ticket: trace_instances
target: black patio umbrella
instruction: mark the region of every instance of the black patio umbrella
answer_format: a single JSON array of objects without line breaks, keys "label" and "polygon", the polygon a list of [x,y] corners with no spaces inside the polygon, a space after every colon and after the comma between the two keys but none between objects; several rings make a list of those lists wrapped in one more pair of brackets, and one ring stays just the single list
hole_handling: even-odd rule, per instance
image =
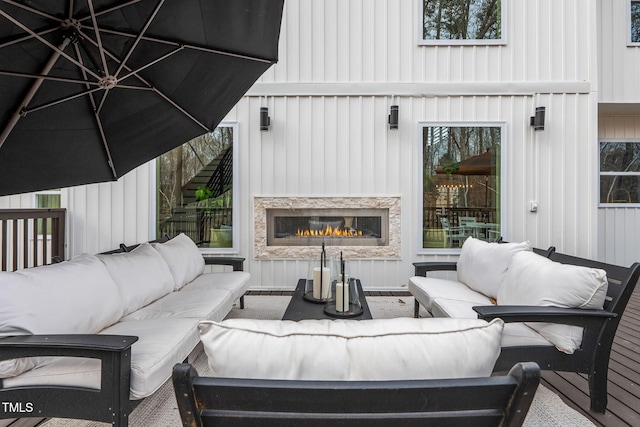
[{"label": "black patio umbrella", "polygon": [[284,0],[0,0],[0,195],[12,194],[114,180],[147,161],[195,137],[213,130],[260,76],[276,61]]}]

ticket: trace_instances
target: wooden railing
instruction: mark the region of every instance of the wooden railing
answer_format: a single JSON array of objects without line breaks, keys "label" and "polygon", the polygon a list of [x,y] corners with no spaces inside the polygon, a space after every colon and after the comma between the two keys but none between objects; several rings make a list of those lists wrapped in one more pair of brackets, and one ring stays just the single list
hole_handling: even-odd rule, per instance
[{"label": "wooden railing", "polygon": [[0,271],[13,271],[25,268],[51,263],[54,257],[64,258],[66,209],[57,208],[53,209],[0,209]]}]

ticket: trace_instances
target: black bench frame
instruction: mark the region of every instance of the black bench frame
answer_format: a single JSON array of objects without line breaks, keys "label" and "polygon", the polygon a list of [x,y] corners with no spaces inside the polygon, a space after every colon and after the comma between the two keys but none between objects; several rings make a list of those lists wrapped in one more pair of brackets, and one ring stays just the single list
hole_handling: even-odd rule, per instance
[{"label": "black bench frame", "polygon": [[540,381],[540,368],[534,363],[518,363],[507,375],[483,378],[392,381],[302,381],[200,377],[194,367],[188,364],[179,364],[174,367],[173,384],[183,426],[196,427],[219,425],[224,426],[354,426],[387,426],[391,424],[406,426],[522,426]]},{"label": "black bench frame", "polygon": [[[594,310],[531,306],[511,306],[501,305],[472,307],[478,314],[478,318],[489,321],[495,318],[501,318],[505,323],[518,322],[545,322],[572,325],[583,327],[583,337],[581,347],[572,354],[563,353],[552,346],[523,346],[502,348],[494,372],[503,372],[519,361],[535,361],[542,370],[574,372],[588,375],[590,398],[590,411],[604,413],[607,406],[607,388],[609,359],[614,338],[621,318],[640,277],[640,263],[635,263],[629,267],[623,267],[555,252],[555,248],[550,248],[546,254],[551,260],[562,263],[603,269],[607,272],[608,284],[607,295],[603,310]],[[414,263],[416,275],[425,275],[427,271],[443,271],[443,263]],[[536,250],[539,254],[544,255],[544,251]],[[416,301],[416,316],[419,308]]]},{"label": "black bench frame", "polygon": [[[32,411],[14,412],[0,411],[0,419],[25,418],[68,418],[99,421],[110,423],[116,427],[127,427],[130,412],[141,400],[130,401],[131,346],[139,339],[135,336],[84,334],[69,334],[67,335],[29,335],[0,338],[0,361],[25,357],[48,356],[60,356],[93,358],[101,360],[101,390],[76,387],[50,386],[35,386],[16,388],[4,388],[0,378],[0,401],[9,402]],[[232,267],[234,271],[243,271],[244,258],[230,257],[204,256],[206,265],[227,265]],[[110,254],[130,251],[139,245],[127,246],[121,243],[120,248],[103,253]],[[153,242],[166,242],[170,237],[165,236]],[[244,295],[240,300],[240,306],[244,309]]]}]

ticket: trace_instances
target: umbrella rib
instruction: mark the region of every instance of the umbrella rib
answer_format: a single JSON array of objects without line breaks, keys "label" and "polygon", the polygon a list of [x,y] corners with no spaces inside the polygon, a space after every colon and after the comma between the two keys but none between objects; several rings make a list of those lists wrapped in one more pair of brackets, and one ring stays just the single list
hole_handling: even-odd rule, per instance
[{"label": "umbrella rib", "polygon": [[[142,40],[175,46],[181,45],[188,49],[201,51],[244,59],[271,64],[275,62],[274,60],[248,55],[222,50],[187,44],[178,43],[174,41],[166,40],[148,36],[142,36]],[[107,29],[103,27],[100,31],[111,34],[125,37],[134,38],[138,36],[135,34],[125,32],[111,29]]]},{"label": "umbrella rib", "polygon": [[[138,3],[143,0],[129,0],[131,1],[126,1],[120,5],[116,5],[112,7],[96,12],[95,15],[96,17],[115,11],[133,4]],[[79,18],[78,21],[81,22],[91,18],[91,16],[85,16],[87,17]]]},{"label": "umbrella rib", "polygon": [[[0,44],[0,49],[31,39],[35,36],[30,34],[19,38]],[[59,26],[58,26],[40,32],[39,35],[45,35],[55,31],[59,30]]]},{"label": "umbrella rib", "polygon": [[5,3],[10,4],[16,7],[21,8],[28,11],[54,21],[59,22],[63,22],[63,20],[53,15],[48,14],[44,12],[28,6],[20,3],[18,3],[12,0],[1,0]]},{"label": "umbrella rib", "polygon": [[60,77],[38,74],[34,74],[1,70],[0,71],[0,75],[3,75],[19,77],[23,77],[35,79],[42,79],[46,80],[62,82],[76,84],[80,84],[99,85],[99,83],[90,81],[80,80]]},{"label": "umbrella rib", "polygon": [[[114,165],[113,161],[103,128],[101,122],[93,93],[88,93],[91,104],[93,108],[94,114],[101,138],[109,166],[115,179],[117,179],[117,174]],[[75,51],[80,61],[82,61],[82,57],[78,45],[74,45]],[[102,98],[103,102],[106,97],[106,92]],[[84,77],[87,78],[86,73],[82,71]]]},{"label": "umbrella rib", "polygon": [[97,87],[84,92],[58,99],[45,104],[43,104],[27,109],[22,110],[22,114],[26,116],[27,114],[63,103],[83,96],[91,94],[98,91],[103,90],[101,87]]},{"label": "umbrella rib", "polygon": [[159,0],[155,8],[147,20],[145,24],[139,33],[131,47],[123,59],[114,75],[117,79],[120,73],[128,60],[134,51],[137,47],[140,41],[157,15],[160,9],[164,4],[165,0]]},{"label": "umbrella rib", "polygon": [[[34,81],[31,87],[25,96],[22,102],[12,116],[0,134],[0,147],[2,146],[17,123],[22,115],[22,111],[29,103],[35,95],[44,81],[44,79],[40,78]],[[46,64],[43,70],[42,74],[48,74],[54,66],[60,56],[62,51],[67,47],[70,42],[70,39],[64,38],[60,47],[55,50],[54,51]]]},{"label": "umbrella rib", "polygon": [[88,0],[88,4],[90,12],[91,19],[94,27],[94,31],[98,45],[98,50],[100,54],[101,59],[103,68],[105,75],[109,75],[108,65],[104,53],[104,49],[102,43],[94,9],[92,0]]},{"label": "umbrella rib", "polygon": [[[32,35],[36,38],[41,42],[67,59],[76,65],[80,67],[86,71],[97,79],[100,79],[100,76],[99,76],[91,70],[87,68],[82,64],[77,61],[67,54],[55,46],[14,18],[8,14],[3,10],[0,9],[0,14],[18,26]],[[66,37],[65,40],[69,40]]]},{"label": "umbrella rib", "polygon": [[[140,81],[148,86],[152,90],[172,105],[181,112],[187,117],[208,132],[213,131],[209,127],[205,125],[192,115],[172,100],[169,97],[152,85],[142,77],[137,74],[134,74]],[[120,62],[116,55],[113,54],[107,50],[104,51],[113,61]],[[90,38],[86,39],[95,45],[95,41]],[[124,68],[128,71],[132,71],[129,67],[125,65]],[[100,111],[100,107],[96,110],[98,114]],[[103,102],[106,97],[106,93],[102,101]]]},{"label": "umbrella rib", "polygon": [[133,75],[137,77],[137,73],[157,63],[162,61],[167,58],[184,49],[184,46],[180,46],[168,53],[152,61],[147,64],[142,66],[135,70],[133,70],[118,79],[118,82],[122,81]]}]

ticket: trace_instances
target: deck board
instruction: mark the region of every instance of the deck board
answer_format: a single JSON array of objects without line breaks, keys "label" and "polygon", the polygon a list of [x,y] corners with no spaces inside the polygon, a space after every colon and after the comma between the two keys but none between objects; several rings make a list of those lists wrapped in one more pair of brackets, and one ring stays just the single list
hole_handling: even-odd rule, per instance
[{"label": "deck board", "polygon": [[612,427],[635,427],[640,426],[640,286],[634,292],[622,317],[613,344],[609,367],[608,382],[608,404],[606,414],[597,414],[589,411],[589,405],[588,382],[586,376],[574,373],[558,372],[543,372],[543,384],[559,395],[566,403],[587,417],[597,426]]}]

